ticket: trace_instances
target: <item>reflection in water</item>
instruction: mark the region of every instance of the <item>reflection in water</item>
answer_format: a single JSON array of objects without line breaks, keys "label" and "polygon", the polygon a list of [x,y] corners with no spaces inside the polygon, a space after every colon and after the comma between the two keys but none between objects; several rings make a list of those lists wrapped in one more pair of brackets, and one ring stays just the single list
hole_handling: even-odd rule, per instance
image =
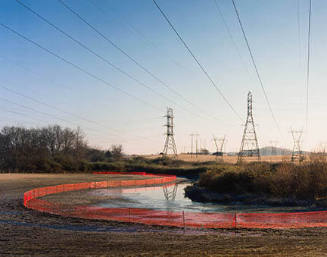
[{"label": "reflection in water", "polygon": [[166,200],[169,201],[174,201],[176,197],[177,187],[178,189],[178,185],[179,184],[175,183],[172,185],[165,185],[161,188],[163,188],[163,192]]},{"label": "reflection in water", "polygon": [[302,207],[276,207],[255,205],[244,205],[240,204],[228,205],[213,203],[206,203],[194,202],[184,196],[184,188],[191,183],[181,183],[179,184],[173,184],[162,186],[143,187],[135,188],[119,188],[99,189],[88,191],[88,194],[93,194],[102,199],[104,195],[106,199],[95,206],[113,208],[144,208],[171,211],[212,212],[280,212],[301,211],[308,210],[308,208]]}]

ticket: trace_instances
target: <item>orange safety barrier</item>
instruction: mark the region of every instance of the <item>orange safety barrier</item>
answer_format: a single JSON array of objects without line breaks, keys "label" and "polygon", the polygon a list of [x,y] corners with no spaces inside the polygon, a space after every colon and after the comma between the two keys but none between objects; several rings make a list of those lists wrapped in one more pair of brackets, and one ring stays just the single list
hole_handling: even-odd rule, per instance
[{"label": "orange safety barrier", "polygon": [[[95,182],[90,182],[74,184],[67,184],[33,189],[24,193],[24,206],[28,208],[47,213],[70,217],[76,217],[88,219],[98,219],[127,222],[139,223],[151,225],[157,225],[181,227],[216,228],[293,228],[316,227],[327,227],[327,211],[302,212],[286,213],[213,213],[165,211],[159,210],[136,208],[108,208],[84,206],[73,206],[49,202],[38,198],[47,195],[70,191],[111,187],[129,187],[162,184],[170,184],[176,182],[176,176],[168,176],[143,173],[133,174],[135,175],[150,176],[155,178],[136,180],[115,180]],[[103,172],[95,174],[123,174],[120,172]]]},{"label": "orange safety barrier", "polygon": [[115,174],[120,175],[118,174],[127,175],[137,175],[148,176],[152,176],[169,177],[175,177],[176,179],[176,175],[161,174],[157,174],[142,172],[119,172],[115,171],[117,172],[111,171],[101,171],[99,172],[93,172],[93,174]]},{"label": "orange safety barrier", "polygon": [[[33,189],[24,193],[24,206],[28,207],[30,201],[40,197],[46,196],[46,195],[59,193],[64,192],[80,190],[87,189],[97,189],[111,187],[120,187],[124,186],[128,187],[133,186],[140,186],[160,184],[164,184],[176,181],[176,176],[166,175],[160,175],[160,176],[152,174],[144,173],[146,172],[138,173],[134,172],[133,174],[145,176],[150,176],[152,177],[157,176],[156,178],[135,180],[113,180],[94,182],[87,182],[75,184],[65,184],[61,185],[38,188]],[[96,174],[121,174],[121,172],[103,172],[101,173],[93,173]],[[128,172],[124,172],[125,174],[129,174]]]}]

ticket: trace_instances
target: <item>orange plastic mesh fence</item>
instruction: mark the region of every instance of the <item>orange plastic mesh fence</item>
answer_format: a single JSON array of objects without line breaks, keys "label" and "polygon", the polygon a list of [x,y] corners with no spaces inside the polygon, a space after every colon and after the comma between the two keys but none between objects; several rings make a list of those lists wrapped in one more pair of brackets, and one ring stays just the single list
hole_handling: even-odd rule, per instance
[{"label": "orange plastic mesh fence", "polygon": [[[304,212],[286,213],[214,213],[178,212],[148,209],[134,208],[109,208],[82,206],[74,206],[49,202],[38,198],[49,194],[53,194],[70,191],[87,189],[113,187],[163,184],[175,182],[176,176],[157,176],[158,177],[148,179],[134,180],[118,180],[59,185],[33,189],[24,193],[24,205],[28,208],[43,212],[64,216],[75,217],[90,219],[97,219],[139,223],[151,225],[159,225],[181,227],[220,228],[291,228],[318,227],[327,227],[327,211]],[[135,175],[149,176],[147,174],[139,173]],[[112,172],[109,174],[116,174]]]},{"label": "orange plastic mesh fence", "polygon": [[[176,176],[168,175],[160,175],[160,176],[143,172],[132,172],[131,174],[137,175],[148,176],[153,178],[129,180],[111,180],[95,182],[87,182],[75,184],[65,184],[61,185],[38,188],[33,189],[24,193],[24,206],[28,207],[27,205],[31,200],[51,194],[54,194],[64,192],[80,190],[87,189],[95,189],[111,187],[122,187],[139,186],[160,184],[164,184],[176,181]],[[130,173],[124,172],[99,172],[93,174],[128,174]],[[152,177],[156,176],[156,178]]]}]

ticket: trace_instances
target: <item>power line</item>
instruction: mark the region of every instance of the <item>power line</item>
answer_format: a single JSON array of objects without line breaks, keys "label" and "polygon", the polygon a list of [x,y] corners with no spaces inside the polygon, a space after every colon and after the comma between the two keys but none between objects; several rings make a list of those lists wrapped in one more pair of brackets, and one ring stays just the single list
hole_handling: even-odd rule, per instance
[{"label": "power line", "polygon": [[[156,43],[152,40],[150,39],[141,31],[130,22],[126,21],[126,19],[121,20],[121,18],[119,21],[122,25],[135,34],[150,48],[153,50],[155,49],[161,51],[164,49],[160,48],[160,44]],[[161,57],[163,57],[168,61],[188,72],[192,72],[191,70],[184,65],[183,65],[178,61],[170,56],[169,56],[165,54]],[[94,6],[97,10],[103,14],[103,17],[105,17],[107,21],[111,21],[107,18],[107,12],[106,12],[100,7],[91,0],[88,0],[89,3]],[[189,105],[190,104],[194,105],[194,103],[190,101]],[[113,10],[111,10],[111,13],[113,13]],[[174,90],[172,92],[175,94]],[[114,19],[116,18],[111,18]]]},{"label": "power line", "polygon": [[[13,58],[11,58],[0,56],[5,63],[8,64],[10,63],[11,66],[15,66],[15,68],[16,69],[19,69],[19,72],[23,72],[24,76],[28,76],[38,80],[42,80],[46,79],[46,82],[49,83],[53,84],[53,86],[61,90],[67,90],[64,94],[65,97],[68,93],[70,93],[74,91],[74,90],[72,86],[67,84],[63,84],[57,81],[55,76],[49,76],[49,75],[45,77],[43,73],[37,68],[33,69],[32,68],[22,64],[22,62]],[[39,89],[37,90],[29,88],[29,92],[33,94],[34,95],[40,93]],[[11,67],[10,67],[11,70],[15,69]]]},{"label": "power line", "polygon": [[106,58],[102,56],[80,41],[72,36],[68,33],[51,22],[40,14],[35,11],[31,8],[23,3],[19,0],[16,0],[16,2],[26,9],[31,12],[43,21],[70,39],[84,49],[104,62],[108,65],[135,82],[141,86],[147,89],[156,95],[178,106],[185,111],[193,115],[199,116],[201,119],[202,117],[190,111],[179,104],[173,100],[158,92],[148,85],[143,82],[139,80],[129,73],[125,71],[121,68],[114,64]]},{"label": "power line", "polygon": [[[36,103],[41,104],[48,107],[72,116],[91,123],[94,122],[94,124],[101,126],[104,128],[117,131],[120,135],[121,131],[119,130],[118,130],[111,128],[104,126],[106,125],[101,124],[98,122],[90,120],[81,116],[80,115],[65,111],[55,106],[50,105],[32,97],[19,92],[8,88],[8,87],[3,86],[2,87],[0,83],[0,87],[14,94],[18,95],[27,99],[31,100]],[[23,66],[20,64],[16,63],[14,64],[23,70],[28,72],[41,79],[41,75],[36,73],[35,72],[30,70],[30,69]],[[125,127],[131,123],[131,122],[130,118],[129,121],[122,124],[122,126],[126,126]],[[149,140],[148,138],[140,136],[138,136],[140,139],[144,139]],[[65,85],[68,89],[73,90],[72,88],[68,87]],[[162,118],[161,116],[158,116],[157,119]],[[34,91],[34,95],[38,92]],[[149,119],[153,120],[153,117]],[[144,121],[144,119],[141,120]],[[105,103],[107,102],[102,102]]]},{"label": "power line", "polygon": [[86,70],[80,66],[70,61],[59,55],[47,48],[34,41],[8,26],[2,23],[0,23],[0,27],[1,26],[7,30],[36,46],[49,54],[66,63],[72,66],[76,69],[94,79],[126,95],[137,100],[142,103],[151,107],[157,110],[161,110],[160,108],[148,102],[147,102],[140,98],[129,93],[129,92],[122,89],[113,85],[107,81],[90,72]]},{"label": "power line", "polygon": [[254,58],[253,53],[251,49],[250,45],[245,32],[240,16],[234,0],[232,0],[232,1],[234,8],[238,21],[239,24],[242,31],[243,36],[247,46],[251,59],[253,65],[258,79],[261,87],[262,88],[265,99],[269,108],[269,110],[274,121],[276,126],[281,134],[281,130],[278,123],[276,118],[274,114],[268,97],[265,89],[260,75],[255,61]]},{"label": "power line", "polygon": [[62,109],[57,107],[41,101],[32,97],[26,95],[18,92],[14,90],[0,84],[0,87],[7,91],[8,91],[16,95],[23,97],[32,101],[36,103],[40,104],[58,111],[69,115],[92,124],[95,124],[109,130],[115,131],[113,132],[118,133],[120,132],[118,130],[106,127],[101,124],[97,122],[83,117],[77,114],[76,114],[63,110]]},{"label": "power line", "polygon": [[[67,100],[67,96],[68,92],[69,91],[74,93],[75,89],[70,85],[59,83],[58,82],[58,81],[55,82],[54,78],[48,77],[49,76],[45,77],[41,73],[31,69],[30,67],[27,67],[23,65],[19,62],[16,62],[12,59],[6,57],[0,56],[0,59],[6,59],[6,63],[9,62],[13,65],[17,67],[21,70],[28,73],[39,80],[42,79],[46,78],[46,80],[47,82],[52,84],[56,87],[60,87],[60,90],[63,89],[67,90],[67,95],[65,92],[61,98],[61,100],[65,98],[65,100]],[[35,95],[39,93],[39,91],[31,90],[29,87],[29,91]],[[97,103],[106,104],[108,104],[108,101],[98,100]],[[111,95],[111,99],[114,99],[113,95],[112,97]],[[106,96],[106,100],[108,97],[109,96]],[[69,103],[66,101],[65,101],[65,103]],[[26,73],[23,74],[26,75]]]},{"label": "power line", "polygon": [[[126,19],[122,20],[119,20],[120,23],[139,37],[148,47],[149,48],[155,49],[161,51],[160,44],[156,43],[152,40],[150,39],[141,31],[130,22],[126,21]],[[178,67],[190,73],[192,71],[184,65],[182,64],[178,61],[170,56],[166,55],[163,55],[164,58],[172,63]],[[102,13],[105,18],[109,21],[110,21],[107,17],[107,12],[106,12],[100,7],[91,0],[88,0],[89,3],[95,7],[98,11]],[[188,104],[191,104],[195,106],[192,102]],[[113,10],[111,10],[111,13],[113,13]],[[196,107],[196,108],[200,109],[197,107]],[[116,18],[111,18],[114,19]]]},{"label": "power line", "polygon": [[301,36],[301,26],[300,11],[301,9],[300,4],[300,0],[297,0],[297,27],[298,37],[299,53],[298,52],[299,56],[299,66],[301,69],[301,63],[302,57],[301,59],[302,53],[301,55],[302,51]]},{"label": "power line", "polygon": [[177,103],[165,96],[157,92],[152,88],[144,83],[140,81],[130,74],[114,64],[104,57],[97,53],[80,41],[73,37],[69,34],[57,26],[41,15],[28,6],[23,3],[19,0],[16,0],[16,2],[29,11],[35,15],[43,21],[64,35],[70,39],[81,47],[107,64],[130,79],[134,81],[140,85],[146,88],[155,94],[177,105]]},{"label": "power line", "polygon": [[308,36],[307,41],[307,61],[306,80],[306,111],[305,115],[306,129],[307,131],[308,124],[309,100],[309,88],[310,70],[310,61],[311,43],[311,22],[312,4],[312,0],[309,0],[309,6],[308,25]]},{"label": "power line", "polygon": [[[135,34],[138,35],[139,38],[142,38],[142,41],[147,44],[145,45],[151,46],[154,48],[158,48],[158,47],[154,42],[150,40],[139,30],[133,25],[125,20],[122,21],[120,18],[119,22],[124,26]],[[108,22],[112,22],[111,21],[107,16],[107,12],[104,11],[104,10],[91,0],[87,0],[91,5],[95,7],[98,11],[102,13],[103,17],[105,17]],[[176,64],[174,60],[172,58],[171,61]],[[113,13],[113,10],[111,10],[111,13]],[[116,18],[112,18],[113,21]],[[165,56],[166,58],[168,57],[166,56]],[[116,19],[118,20],[117,17]],[[168,58],[170,59],[169,56]]]},{"label": "power line", "polygon": [[17,106],[21,108],[23,108],[40,114],[43,115],[59,120],[63,122],[73,124],[73,125],[78,127],[80,125],[68,120],[62,118],[55,115],[51,114],[41,111],[35,109],[31,107],[21,104],[17,103],[2,97],[0,97],[0,100]]},{"label": "power line", "polygon": [[[38,104],[40,104],[58,111],[72,116],[84,121],[86,121],[102,127],[102,128],[114,131],[114,133],[118,133],[117,135],[121,133],[121,131],[116,129],[107,127],[104,125],[96,121],[86,118],[74,113],[69,112],[57,107],[41,101],[37,99],[19,92],[15,90],[9,88],[5,86],[0,83],[0,87],[5,90],[21,97],[23,97],[32,101]],[[135,136],[141,139],[151,140],[149,138],[142,136]],[[26,71],[32,72],[21,65],[17,65],[21,68]],[[163,117],[159,116],[158,117],[147,119],[148,120],[152,120],[161,118]],[[128,125],[131,121],[129,119],[129,122],[124,123],[124,126]],[[7,112],[18,114],[16,112],[7,110]],[[37,76],[41,76],[34,73],[33,75]],[[46,122],[43,120],[37,120],[39,121]],[[141,120],[144,122],[144,119]]]},{"label": "power line", "polygon": [[[28,121],[28,122],[33,124],[37,126],[40,126],[39,122],[45,123],[48,124],[48,121],[40,119],[37,119],[33,117],[30,117],[27,119],[32,120],[35,122]],[[4,109],[0,107],[1,110],[6,112],[9,113],[21,116],[23,116],[25,119],[27,115],[28,117],[28,115],[29,114],[20,112]],[[23,124],[21,123],[26,123],[26,121],[22,122],[21,120],[19,121],[15,120],[11,120],[14,122],[19,123]],[[100,135],[100,133],[96,133],[96,134]],[[111,141],[107,141],[108,144]],[[94,132],[95,131],[91,132],[91,133],[95,133]],[[103,138],[102,139],[103,141]]]},{"label": "power line", "polygon": [[[9,113],[25,117],[27,115],[26,113],[16,112],[18,111],[9,110],[2,108],[1,109],[1,110],[6,112]],[[32,119],[30,116],[30,119],[35,121],[38,122],[45,122],[44,120],[38,119],[33,117]]]},{"label": "power line", "polygon": [[219,94],[232,110],[237,117],[241,120],[242,120],[241,116],[238,114],[232,105],[221,91],[213,80],[205,69],[204,67],[198,60],[193,53],[189,47],[178,32],[175,28],[174,26],[160,7],[155,0],[153,0],[154,3],[160,12],[171,28],[175,33],[178,37],[184,46],[193,58],[200,68],[205,75],[207,77],[211,84],[216,90]]},{"label": "power line", "polygon": [[[173,93],[181,98],[186,102],[196,108],[202,112],[204,112],[202,110],[193,103],[187,99],[180,93],[166,83],[148,69],[144,66],[128,53],[123,49],[120,47],[107,36],[105,35],[90,23],[84,18],[76,11],[74,10],[62,0],[56,0],[61,4],[69,11],[73,14],[85,24],[89,27],[99,35],[107,42],[117,50],[129,59],[141,69],[149,75],[163,86]],[[216,119],[215,116],[214,119]]]},{"label": "power line", "polygon": [[241,54],[238,46],[235,41],[231,31],[227,23],[227,22],[224,17],[223,13],[220,8],[217,0],[214,0],[215,5],[217,12],[221,18],[221,19],[229,37],[231,42],[234,47],[237,54],[244,69],[248,74],[250,74],[249,70],[247,67]]},{"label": "power line", "polygon": [[[104,129],[109,130],[118,135],[122,132],[121,131],[113,128],[108,127],[96,121],[86,118],[74,113],[69,112],[57,107],[41,101],[32,97],[26,95],[16,91],[12,89],[10,89],[0,84],[0,87],[16,95],[23,97],[32,101],[36,103],[47,107],[68,115],[75,117],[79,119],[98,126],[103,128]],[[135,136],[139,138],[142,139],[150,140],[149,138],[138,135],[137,136]],[[43,112],[42,114],[49,115]],[[15,103],[13,103],[17,105],[19,104]],[[32,108],[28,107],[27,108],[31,109]],[[22,108],[26,108],[26,107],[22,107],[21,105]],[[66,120],[65,120],[66,122],[68,121]],[[5,100],[8,101],[10,100]],[[1,97],[0,99],[1,101]]]},{"label": "power line", "polygon": [[[61,56],[53,52],[47,48],[32,40],[17,31],[6,25],[2,23],[0,23],[1,26],[7,30],[36,46],[51,55],[72,66],[78,70],[99,81],[103,83],[108,86],[120,91],[129,96],[136,99],[141,102],[147,105],[150,105],[151,107],[159,110],[159,108],[151,104],[146,102],[138,97],[134,96],[123,90],[110,84],[110,83],[100,78],[84,69],[76,64],[75,64]],[[38,111],[32,108],[15,103],[3,98],[0,98],[0,100],[6,101],[13,104],[20,106],[23,108],[29,109],[44,115],[48,115],[49,116],[47,113]],[[71,122],[61,118],[55,116],[50,114],[50,117],[51,116],[56,118],[57,119],[62,121],[71,123]],[[139,136],[140,138],[150,140],[149,138]],[[74,124],[78,126],[80,125],[76,124]]]},{"label": "power line", "polygon": [[[47,116],[66,123],[71,124],[77,127],[80,127],[80,124],[78,124],[69,120],[65,119],[62,118],[53,114],[42,111],[37,110],[29,106],[24,105],[7,99],[2,97],[0,97],[0,101],[3,101],[27,110],[46,116]],[[103,136],[103,133],[96,129],[87,127],[84,126],[84,128],[90,131],[99,135]],[[32,99],[40,104],[46,105],[54,109],[59,110],[58,108],[46,104],[34,99],[30,97],[26,96],[26,98]],[[109,135],[115,137],[119,135],[119,131],[111,128],[109,128],[102,126],[105,128],[113,131],[114,135]],[[137,135],[139,136],[134,136],[136,137],[143,140],[148,140],[152,141],[150,138],[141,136]],[[9,110],[5,110],[6,112],[13,113],[19,115],[25,115],[23,114],[15,111]],[[39,121],[46,122],[46,121],[38,119],[33,118],[34,120]],[[74,115],[74,114],[68,112],[64,112],[67,114]],[[99,123],[95,122],[92,123],[100,125]],[[19,95],[23,96],[22,94]],[[4,110],[3,107],[2,110]],[[77,115],[76,115],[74,116],[79,116]],[[82,119],[82,117],[79,118]]]}]

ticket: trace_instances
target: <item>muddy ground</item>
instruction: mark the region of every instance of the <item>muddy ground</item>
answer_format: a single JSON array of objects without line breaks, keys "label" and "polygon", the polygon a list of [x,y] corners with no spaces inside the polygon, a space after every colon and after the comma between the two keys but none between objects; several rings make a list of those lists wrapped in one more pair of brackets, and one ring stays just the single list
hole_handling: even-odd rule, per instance
[{"label": "muddy ground", "polygon": [[[213,230],[199,230],[187,229],[184,233],[183,229],[155,227],[104,221],[87,220],[72,218],[67,218],[44,214],[25,209],[22,204],[23,192],[36,187],[68,183],[105,180],[108,176],[102,175],[68,174],[51,175],[45,174],[0,174],[0,256],[327,256],[327,228],[298,229],[284,230],[248,230],[244,229],[232,230],[225,229]],[[122,179],[118,176],[111,176],[110,179]]]}]

